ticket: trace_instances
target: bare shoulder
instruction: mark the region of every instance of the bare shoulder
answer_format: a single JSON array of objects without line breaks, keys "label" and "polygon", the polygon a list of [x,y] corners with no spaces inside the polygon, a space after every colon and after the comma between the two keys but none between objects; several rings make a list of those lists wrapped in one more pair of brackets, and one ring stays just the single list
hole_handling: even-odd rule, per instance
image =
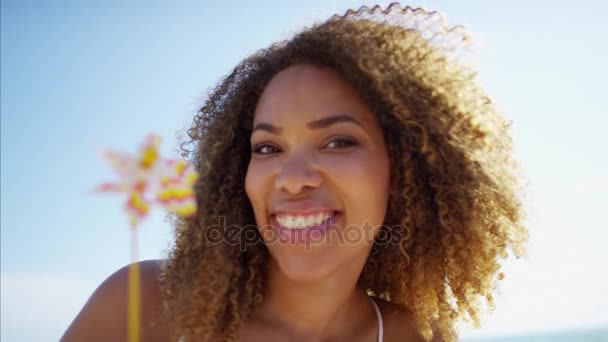
[{"label": "bare shoulder", "polygon": [[[405,341],[420,342],[427,342],[419,333],[415,324],[411,311],[399,305],[376,298],[375,300],[381,310],[383,318],[384,332],[384,341],[389,342],[401,342]],[[436,333],[434,337],[430,342],[444,342]]]},{"label": "bare shoulder", "polygon": [[[62,342],[79,341],[113,341],[126,340],[128,335],[128,288],[129,264],[118,270],[108,277],[94,292],[61,338]],[[160,286],[158,279],[162,266],[163,260],[147,260],[136,263],[140,270],[141,278],[141,313],[142,323],[141,332],[143,341],[169,341],[169,332],[165,323],[161,321],[159,316],[162,305]]]}]

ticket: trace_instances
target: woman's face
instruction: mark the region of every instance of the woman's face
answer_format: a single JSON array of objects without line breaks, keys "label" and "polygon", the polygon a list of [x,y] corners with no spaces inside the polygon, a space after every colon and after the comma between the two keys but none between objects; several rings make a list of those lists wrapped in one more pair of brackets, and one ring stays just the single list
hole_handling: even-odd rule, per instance
[{"label": "woman's face", "polygon": [[389,158],[382,131],[374,115],[352,87],[331,69],[307,65],[296,65],[283,70],[272,79],[259,99],[255,112],[251,138],[252,153],[246,176],[245,187],[254,211],[256,222],[275,264],[283,274],[295,281],[312,281],[336,272],[360,272],[372,246],[373,240],[384,220],[388,201],[390,178]]}]

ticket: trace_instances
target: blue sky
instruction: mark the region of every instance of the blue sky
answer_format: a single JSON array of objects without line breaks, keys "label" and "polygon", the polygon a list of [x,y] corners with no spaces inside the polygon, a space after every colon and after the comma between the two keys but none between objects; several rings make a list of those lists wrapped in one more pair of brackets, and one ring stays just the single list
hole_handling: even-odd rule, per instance
[{"label": "blue sky", "polygon": [[[361,2],[316,0],[292,6],[280,1],[205,4],[200,1],[54,1],[4,0],[1,4],[1,340],[6,341],[56,341],[99,283],[114,271],[129,262],[129,238],[126,219],[120,208],[120,197],[92,195],[88,192],[97,182],[114,179],[112,172],[94,152],[99,145],[133,152],[147,132],[157,132],[164,138],[163,154],[176,157],[176,133],[188,127],[206,92],[242,58],[274,41],[287,38],[299,28],[361,4]],[[444,11],[450,23],[467,25],[482,43],[480,79],[505,115],[513,120],[515,149],[528,177],[531,238],[529,259],[508,261],[497,309],[480,331],[466,334],[497,334],[608,325],[608,298],[605,294],[608,229],[603,215],[608,207],[608,167],[606,130],[608,109],[605,92],[608,77],[605,15],[608,5],[600,1],[536,1],[532,4],[521,0],[505,2],[471,1],[419,1],[411,4]],[[171,228],[157,211],[140,226],[140,259],[161,258],[171,244]]]}]

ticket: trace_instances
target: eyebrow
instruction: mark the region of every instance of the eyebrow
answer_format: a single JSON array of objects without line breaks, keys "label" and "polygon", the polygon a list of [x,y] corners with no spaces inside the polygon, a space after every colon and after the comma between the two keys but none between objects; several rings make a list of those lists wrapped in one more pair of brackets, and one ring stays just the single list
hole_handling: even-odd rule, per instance
[{"label": "eyebrow", "polygon": [[[346,114],[339,114],[331,116],[312,121],[307,123],[307,127],[313,130],[323,129],[338,123],[346,122],[350,122],[355,124],[365,129],[364,125],[358,120],[350,115]],[[252,133],[257,130],[261,130],[266,131],[273,134],[277,134],[281,132],[282,128],[271,124],[265,123],[259,123],[252,129]]]}]

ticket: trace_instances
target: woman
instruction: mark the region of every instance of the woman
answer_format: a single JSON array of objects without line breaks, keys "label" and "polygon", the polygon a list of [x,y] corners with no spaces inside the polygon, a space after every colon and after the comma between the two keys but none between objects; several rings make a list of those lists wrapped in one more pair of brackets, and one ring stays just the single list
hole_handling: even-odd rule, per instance
[{"label": "woman", "polygon": [[[493,304],[492,292],[501,277],[499,259],[507,257],[507,248],[522,256],[527,237],[520,198],[522,193],[512,152],[508,123],[498,114],[459,54],[468,36],[460,29],[446,27],[438,14],[392,5],[386,9],[365,7],[305,29],[290,40],[273,45],[244,60],[214,89],[196,117],[188,135],[196,145],[194,151],[183,150],[201,175],[195,189],[200,210],[194,219],[175,218],[176,243],[167,260],[140,262],[143,273],[142,340],[147,341],[183,340],[191,341],[455,341],[459,322],[470,320],[478,325],[481,311]],[[64,335],[63,341],[124,340],[127,333],[126,305],[127,269],[123,267],[100,286]]]}]

